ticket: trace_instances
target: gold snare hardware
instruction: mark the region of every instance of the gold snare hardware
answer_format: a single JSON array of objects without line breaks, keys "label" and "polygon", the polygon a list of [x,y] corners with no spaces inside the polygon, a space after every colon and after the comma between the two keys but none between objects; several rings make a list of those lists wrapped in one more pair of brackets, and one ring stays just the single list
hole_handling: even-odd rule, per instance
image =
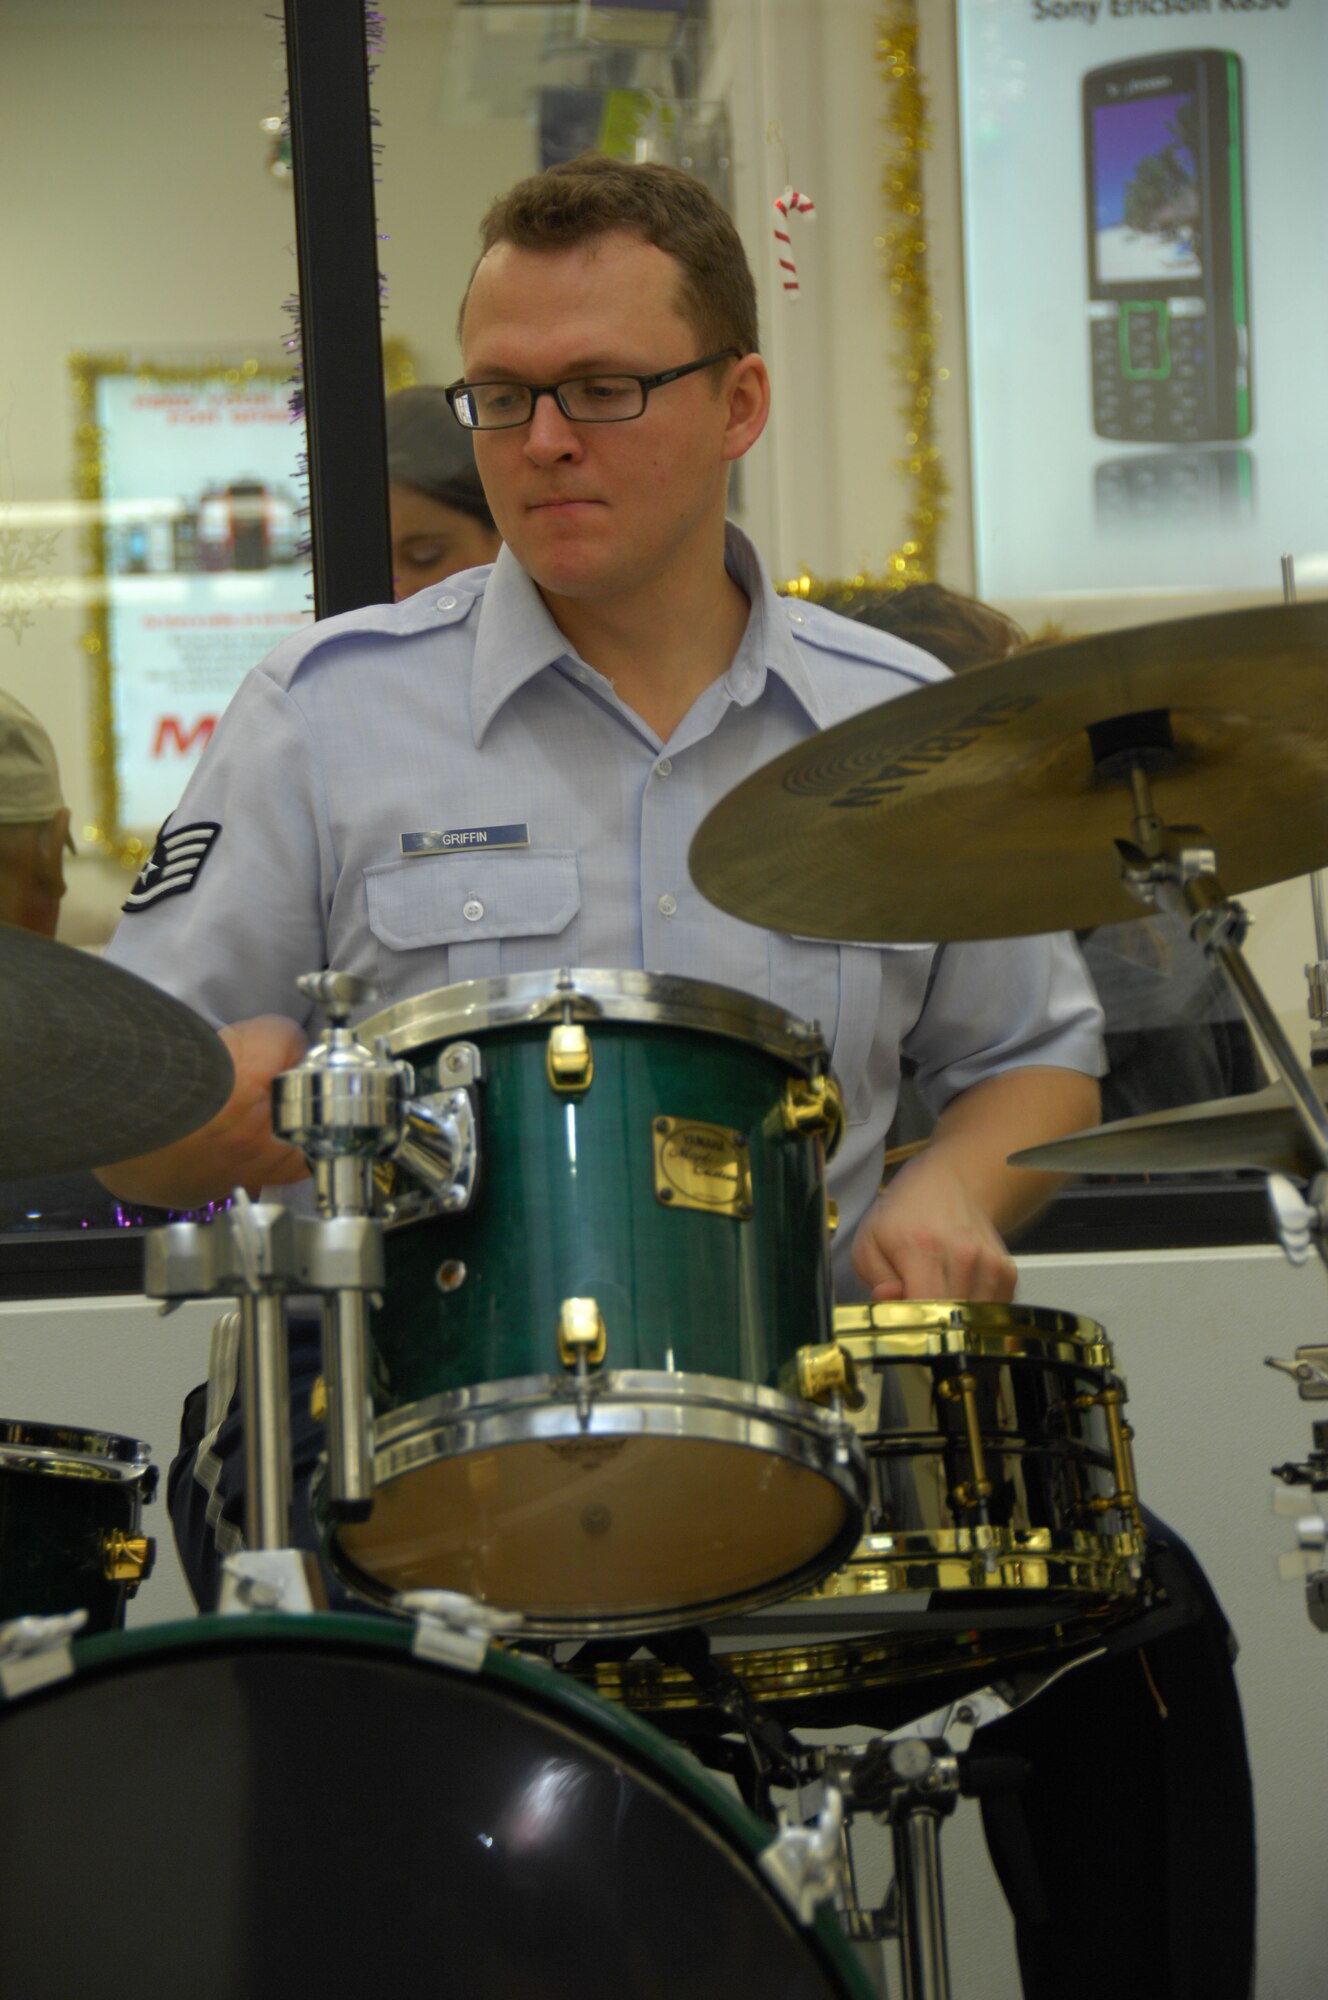
[{"label": "gold snare hardware", "polygon": [[594,1073],[593,1050],[585,1028],[581,1023],[565,1022],[553,1026],[550,1031],[546,1052],[546,1071],[551,1088],[560,1095],[573,1095],[583,1093],[590,1087]]},{"label": "gold snare hardware", "polygon": [[128,1586],[127,1595],[133,1595],[139,1586],[151,1573],[155,1556],[155,1541],[147,1536],[128,1536],[119,1528],[108,1533],[103,1546],[103,1572],[108,1581],[124,1583]]},{"label": "gold snare hardware", "polygon": [[833,1076],[823,1074],[809,1078],[795,1077],[786,1082],[780,1101],[781,1122],[787,1133],[823,1137],[827,1159],[833,1157],[843,1136],[846,1121],[843,1095]]},{"label": "gold snare hardware", "polygon": [[1085,1503],[1091,1512],[1101,1514],[1118,1508],[1128,1512],[1136,1528],[1143,1533],[1143,1523],[1138,1500],[1136,1478],[1132,1452],[1133,1429],[1123,1418],[1122,1407],[1126,1400],[1125,1390],[1118,1384],[1106,1388],[1094,1395],[1082,1394],[1074,1399],[1074,1407],[1081,1410],[1102,1407],[1106,1421],[1116,1490],[1111,1496],[1094,1498]]},{"label": "gold snare hardware", "polygon": [[558,1349],[560,1359],[565,1367],[581,1369],[600,1365],[604,1361],[607,1342],[605,1321],[595,1299],[571,1297],[563,1300],[558,1321]]},{"label": "gold snare hardware", "polygon": [[956,1376],[944,1377],[936,1385],[937,1398],[948,1403],[961,1402],[973,1476],[971,1480],[958,1482],[949,1495],[949,1504],[957,1510],[968,1511],[990,1499],[993,1488],[986,1468],[985,1453],[976,1404],[976,1379],[972,1373],[966,1371]]},{"label": "gold snare hardware", "polygon": [[856,1361],[848,1349],[836,1343],[803,1347],[796,1352],[796,1393],[805,1402],[828,1404],[838,1396],[847,1408],[859,1411],[866,1406],[867,1398],[859,1383]]}]

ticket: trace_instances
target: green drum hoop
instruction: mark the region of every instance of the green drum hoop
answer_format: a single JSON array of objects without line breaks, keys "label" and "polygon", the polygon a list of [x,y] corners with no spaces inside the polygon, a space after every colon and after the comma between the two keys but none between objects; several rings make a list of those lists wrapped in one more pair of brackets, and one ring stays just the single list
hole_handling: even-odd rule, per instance
[{"label": "green drum hoop", "polygon": [[403,1589],[443,1586],[523,1611],[527,1631],[544,1636],[632,1633],[683,1624],[803,1589],[844,1561],[858,1539],[866,1468],[831,1388],[811,1402],[799,1357],[834,1349],[824,1154],[837,1133],[838,1101],[818,1032],[766,1004],[722,988],[641,973],[583,971],[467,983],[405,1002],[359,1024],[360,1036],[414,1066],[417,1092],[441,1092],[460,1071],[480,1074],[473,1093],[480,1136],[477,1192],[465,1212],[410,1220],[409,1190],[387,1187],[387,1284],[371,1323],[376,1487],[370,1518],[331,1531],[331,1559],[353,1590],[386,1605]]},{"label": "green drum hoop", "polygon": [[107,1432],[0,1418],[0,1620],[84,1609],[90,1632],[121,1626],[127,1600],[150,1573],[155,1546],[140,1533],[142,1508],[155,1496],[158,1475],[145,1442]]},{"label": "green drum hoop", "polygon": [[[761,1868],[774,1834],[666,1738],[546,1668],[491,1647],[476,1673],[434,1659],[411,1626],[366,1615],[208,1617],[78,1641],[25,1661],[26,1691],[0,1700],[0,1996],[60,2000],[80,1990],[119,1996],[187,1988],[199,2000],[281,2000],[298,1990],[332,1999],[439,1984],[484,1995],[576,1992],[587,2000],[670,2000],[680,1989],[706,2000],[757,1990],[800,2000],[870,2000],[870,1988],[828,1906],[801,1924]],[[154,1912],[151,1924],[125,1923],[125,1869],[115,1865],[130,1819],[134,1905]]]}]

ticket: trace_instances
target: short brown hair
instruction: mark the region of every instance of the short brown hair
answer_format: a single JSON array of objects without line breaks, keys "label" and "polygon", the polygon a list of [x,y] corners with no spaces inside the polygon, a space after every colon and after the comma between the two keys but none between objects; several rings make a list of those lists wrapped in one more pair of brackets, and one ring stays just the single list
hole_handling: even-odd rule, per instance
[{"label": "short brown hair", "polygon": [[[702,181],[680,169],[658,162],[631,162],[589,152],[522,180],[492,203],[481,221],[482,257],[502,242],[524,249],[552,251],[577,246],[614,231],[630,232],[672,256],[679,264],[679,306],[698,336],[703,352],[733,347],[741,356],[758,350],[758,325],[755,286],[745,250],[731,217]],[[469,281],[458,319],[460,331],[470,287]]]},{"label": "short brown hair", "polygon": [[835,584],[817,594],[817,601],[831,610],[900,637],[931,653],[956,673],[1006,657],[1029,642],[1020,626],[990,605],[931,581],[895,589]]}]

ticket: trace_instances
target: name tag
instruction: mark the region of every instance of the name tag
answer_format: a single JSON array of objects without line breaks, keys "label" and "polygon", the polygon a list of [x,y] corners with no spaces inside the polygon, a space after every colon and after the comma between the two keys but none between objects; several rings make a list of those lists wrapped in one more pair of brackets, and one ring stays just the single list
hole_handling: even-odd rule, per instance
[{"label": "name tag", "polygon": [[433,854],[458,850],[529,847],[528,823],[512,823],[503,825],[435,831],[419,831],[401,834],[401,851],[404,856]]}]

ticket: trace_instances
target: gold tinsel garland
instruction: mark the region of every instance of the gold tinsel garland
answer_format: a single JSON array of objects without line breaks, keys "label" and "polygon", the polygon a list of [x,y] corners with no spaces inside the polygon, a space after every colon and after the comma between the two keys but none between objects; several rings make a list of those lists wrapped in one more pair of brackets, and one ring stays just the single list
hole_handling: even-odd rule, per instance
[{"label": "gold tinsel garland", "polygon": [[924,221],[921,154],[931,145],[928,100],[916,59],[918,16],[916,0],[901,0],[878,18],[874,58],[885,89],[884,125],[889,139],[880,179],[885,225],[874,241],[895,306],[891,322],[901,337],[894,357],[903,374],[906,455],[896,462],[911,484],[911,501],[903,543],[888,558],[883,572],[830,581],[804,573],[783,585],[787,594],[818,601],[831,592],[853,589],[894,589],[932,579],[948,489],[935,436],[934,399],[937,384],[949,375],[936,361],[939,316],[932,299]]}]

